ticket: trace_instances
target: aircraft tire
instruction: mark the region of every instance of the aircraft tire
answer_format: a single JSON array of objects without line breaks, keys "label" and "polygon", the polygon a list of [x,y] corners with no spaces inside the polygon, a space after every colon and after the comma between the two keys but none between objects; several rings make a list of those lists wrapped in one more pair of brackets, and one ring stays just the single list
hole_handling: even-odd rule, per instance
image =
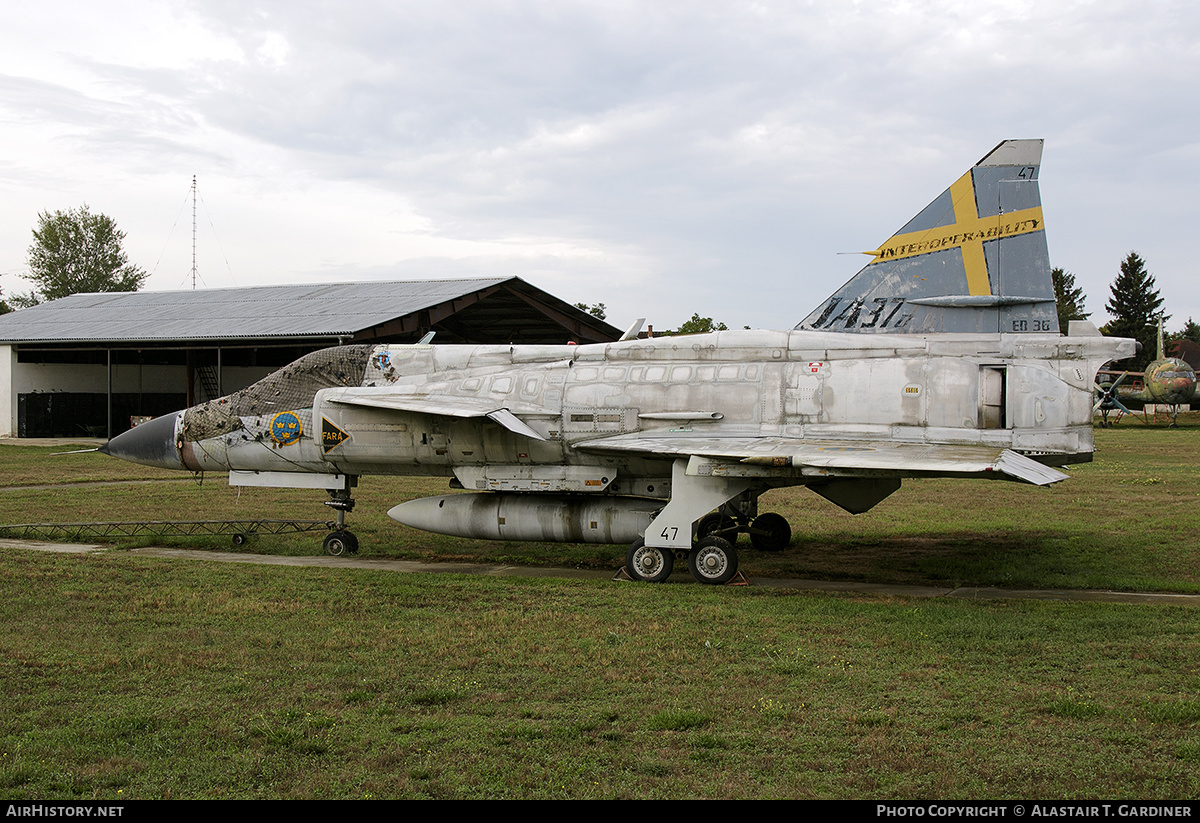
[{"label": "aircraft tire", "polygon": [[732,544],[723,538],[715,535],[711,535],[700,540],[688,556],[689,571],[699,583],[711,585],[722,585],[729,582],[737,573],[738,565],[737,553]]},{"label": "aircraft tire", "polygon": [[668,549],[645,546],[644,538],[639,538],[630,545],[626,555],[626,571],[633,580],[655,583],[665,582],[673,571],[674,559],[674,553]]},{"label": "aircraft tire", "polygon": [[757,550],[769,552],[782,551],[789,546],[792,534],[790,526],[785,518],[775,513],[763,513],[751,523],[750,530],[751,543]]},{"label": "aircraft tire", "polygon": [[734,519],[719,512],[712,512],[701,518],[697,525],[697,541],[712,535],[720,536],[732,543],[736,543],[738,532],[737,524]]},{"label": "aircraft tire", "polygon": [[349,554],[356,554],[358,549],[358,542],[356,537],[348,531],[335,531],[326,536],[323,545],[326,554],[333,556],[341,556]]}]

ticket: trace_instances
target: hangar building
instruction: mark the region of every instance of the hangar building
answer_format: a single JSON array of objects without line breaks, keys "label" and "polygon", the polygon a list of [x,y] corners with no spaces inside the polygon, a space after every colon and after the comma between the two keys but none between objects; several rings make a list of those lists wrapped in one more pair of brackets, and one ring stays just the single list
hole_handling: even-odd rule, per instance
[{"label": "hangar building", "polygon": [[159,416],[243,388],[310,351],[347,343],[412,343],[434,331],[437,343],[590,343],[616,340],[621,331],[516,277],[500,278],[295,285],[185,291],[78,294],[0,316],[0,436],[36,437],[115,436],[130,427],[131,418]]}]

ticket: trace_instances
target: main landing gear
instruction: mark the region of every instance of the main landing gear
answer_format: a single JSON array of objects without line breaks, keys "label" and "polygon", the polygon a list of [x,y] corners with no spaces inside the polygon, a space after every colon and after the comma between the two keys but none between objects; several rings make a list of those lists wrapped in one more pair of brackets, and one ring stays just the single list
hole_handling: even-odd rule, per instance
[{"label": "main landing gear", "polygon": [[647,582],[665,582],[673,572],[676,560],[686,559],[689,572],[700,584],[723,585],[734,579],[738,571],[738,558],[735,544],[740,530],[749,533],[753,547],[761,551],[780,551],[790,543],[791,529],[785,518],[775,513],[765,513],[741,523],[733,511],[726,512],[723,507],[722,511],[714,512],[701,519],[696,528],[696,540],[689,551],[646,546],[644,538],[639,538],[632,543],[627,551],[625,569],[632,579]]},{"label": "main landing gear", "polygon": [[738,571],[737,553],[733,545],[725,538],[715,535],[710,535],[699,540],[693,550],[688,553],[688,563],[689,571],[696,580],[705,584],[722,585],[731,581]]},{"label": "main landing gear", "polygon": [[[738,563],[736,550],[728,540],[716,535],[709,535],[698,540],[692,549],[686,552],[686,560],[690,573],[698,582],[713,585],[722,585],[731,581],[737,573]],[[645,546],[644,539],[640,538],[632,543],[626,555],[626,571],[633,580],[656,583],[665,582],[673,572],[677,550]]]},{"label": "main landing gear", "polygon": [[768,552],[783,551],[791,542],[791,529],[786,519],[779,514],[767,512],[756,516],[756,506],[743,506],[739,500],[727,504],[700,519],[697,525],[697,538],[713,535],[722,537],[730,543],[735,543],[740,532],[748,534],[755,549]]},{"label": "main landing gear", "polygon": [[626,570],[632,579],[655,583],[665,582],[674,569],[675,553],[672,549],[646,546],[643,538],[639,538],[630,545],[626,555]]},{"label": "main landing gear", "polygon": [[641,537],[627,551],[625,571],[635,580],[662,582],[669,577],[675,561],[686,558],[690,572],[701,583],[716,585],[730,582],[739,573],[735,543],[740,532],[748,533],[755,548],[767,551],[781,550],[789,544],[792,532],[785,519],[775,514],[758,515],[757,502],[766,485],[756,485],[752,477],[705,471],[691,467],[691,459],[677,458],[672,463],[671,496],[666,505],[655,514]]}]

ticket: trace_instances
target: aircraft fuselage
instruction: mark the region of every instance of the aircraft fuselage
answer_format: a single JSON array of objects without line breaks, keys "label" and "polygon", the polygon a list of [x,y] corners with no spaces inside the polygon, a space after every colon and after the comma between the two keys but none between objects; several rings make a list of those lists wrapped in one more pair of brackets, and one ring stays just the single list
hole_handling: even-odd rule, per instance
[{"label": "aircraft fuselage", "polygon": [[[849,336],[841,333],[736,331],[582,346],[381,346],[371,349],[359,387],[317,389],[309,404],[273,407],[268,396],[258,414],[240,415],[232,430],[213,433],[183,412],[178,433],[180,466],[196,470],[312,471],[351,474],[459,475],[477,482],[512,472],[495,467],[614,467],[619,477],[669,477],[672,459],[587,451],[588,442],[626,435],[738,438],[772,436],[826,440],[872,437],[916,444],[992,445],[1073,462],[1091,455],[1092,378],[1117,347],[1106,338],[1016,335]],[[511,411],[543,439],[513,431],[482,414],[492,408]],[[547,490],[588,492],[582,479],[548,482]],[[615,491],[616,475],[597,490]]]}]

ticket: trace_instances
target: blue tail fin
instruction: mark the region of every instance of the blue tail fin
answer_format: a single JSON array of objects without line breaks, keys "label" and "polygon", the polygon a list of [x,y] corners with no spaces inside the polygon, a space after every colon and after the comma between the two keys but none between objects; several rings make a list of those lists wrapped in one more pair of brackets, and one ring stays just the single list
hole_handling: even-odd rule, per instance
[{"label": "blue tail fin", "polygon": [[1057,333],[1059,329],[1039,193],[1038,178],[1043,140],[1008,140],[1001,143],[874,252],[872,261],[799,324],[797,329],[867,333],[1004,332]]}]

